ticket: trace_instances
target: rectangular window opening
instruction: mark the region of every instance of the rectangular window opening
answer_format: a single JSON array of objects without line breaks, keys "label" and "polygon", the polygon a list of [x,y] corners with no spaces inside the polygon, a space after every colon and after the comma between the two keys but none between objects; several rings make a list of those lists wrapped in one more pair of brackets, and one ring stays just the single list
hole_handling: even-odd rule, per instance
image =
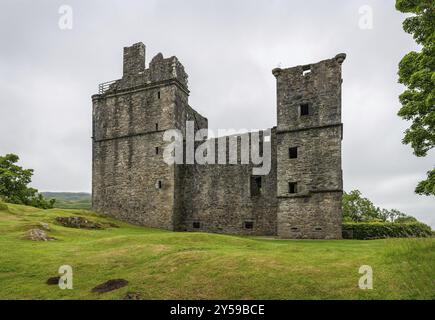
[{"label": "rectangular window opening", "polygon": [[158,131],[159,129],[158,130],[159,126],[158,128],[158,123],[155,123],[155,130]]},{"label": "rectangular window opening", "polygon": [[301,104],[300,107],[300,115],[303,116],[309,115],[309,105],[307,104]]},{"label": "rectangular window opening", "polygon": [[156,184],[156,188],[158,189],[162,189],[162,181],[160,180],[158,180]]},{"label": "rectangular window opening", "polygon": [[253,229],[254,224],[253,221],[245,221],[244,224],[244,228],[247,229]]},{"label": "rectangular window opening", "polygon": [[196,221],[194,222],[193,223],[193,228],[195,229],[199,229],[200,227],[200,222]]},{"label": "rectangular window opening", "polygon": [[262,190],[262,183],[261,176],[252,176],[251,179],[251,197],[257,196],[261,194]]},{"label": "rectangular window opening", "polygon": [[311,73],[311,66],[309,65],[304,66],[302,67],[303,69],[302,75],[305,76]]},{"label": "rectangular window opening", "polygon": [[158,99],[160,99],[161,95],[159,90],[157,94]]},{"label": "rectangular window opening", "polygon": [[297,183],[295,182],[289,182],[288,185],[288,191],[290,194],[294,194],[298,192],[297,189]]},{"label": "rectangular window opening", "polygon": [[159,153],[159,147],[155,147],[155,154],[158,155]]},{"label": "rectangular window opening", "polygon": [[289,148],[289,158],[292,159],[296,159],[298,156],[298,148],[296,147],[293,147]]}]

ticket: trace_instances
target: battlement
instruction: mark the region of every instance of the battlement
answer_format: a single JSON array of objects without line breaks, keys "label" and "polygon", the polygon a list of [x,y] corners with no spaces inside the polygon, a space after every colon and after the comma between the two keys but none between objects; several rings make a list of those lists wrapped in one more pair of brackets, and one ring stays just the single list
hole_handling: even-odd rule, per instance
[{"label": "battlement", "polygon": [[[176,56],[164,58],[162,53],[158,53],[151,61],[148,68],[146,68],[145,57],[146,47],[141,41],[129,47],[124,47],[123,52],[123,77],[120,79],[103,83],[99,85],[99,95],[108,94],[135,88],[141,86],[150,86],[159,84],[170,81],[174,81],[178,84],[188,93],[188,76],[183,66]],[[96,94],[95,98],[100,97]]]}]

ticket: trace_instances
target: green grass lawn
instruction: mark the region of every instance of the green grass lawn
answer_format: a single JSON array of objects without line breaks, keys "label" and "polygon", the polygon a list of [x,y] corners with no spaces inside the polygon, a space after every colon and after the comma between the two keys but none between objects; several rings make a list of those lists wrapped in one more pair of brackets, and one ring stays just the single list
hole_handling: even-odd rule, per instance
[{"label": "green grass lawn", "polygon": [[[176,233],[134,226],[98,216],[88,211],[59,209],[43,210],[17,205],[9,205],[9,211],[0,211],[0,299],[120,299],[128,292],[138,292],[143,299],[431,299],[435,298],[435,238],[415,239],[312,241],[271,240],[258,238],[198,233]],[[55,216],[82,215],[95,221],[116,223],[121,227],[101,230],[86,230],[67,228],[54,223]],[[57,276],[60,265],[71,265],[74,273],[73,290],[64,290],[46,284],[47,278]],[[22,239],[24,232],[39,222],[47,222],[52,230],[48,234],[58,239],[50,242],[38,242]],[[102,282],[119,278],[129,280],[129,286],[103,294],[91,293],[91,289]],[[374,276],[374,290],[362,290],[358,288],[359,270],[360,265],[372,265]]]}]

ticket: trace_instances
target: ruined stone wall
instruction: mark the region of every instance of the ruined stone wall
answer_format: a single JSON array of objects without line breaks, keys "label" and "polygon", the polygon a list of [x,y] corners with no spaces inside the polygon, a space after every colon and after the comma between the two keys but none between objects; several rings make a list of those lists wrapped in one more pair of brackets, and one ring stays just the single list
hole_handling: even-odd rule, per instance
[{"label": "ruined stone wall", "polygon": [[[260,194],[252,195],[251,182],[253,164],[241,164],[240,147],[240,137],[238,143],[238,164],[228,164],[229,157],[227,148],[227,164],[184,165],[183,178],[180,187],[183,191],[183,218],[184,216],[182,230],[193,231],[201,231],[232,234],[263,235],[276,235],[277,221],[276,211],[277,207],[276,188],[276,139],[275,130],[272,130],[271,141],[263,144],[271,143],[271,169],[268,175],[261,176],[261,190]],[[252,228],[247,228],[244,222],[252,222]],[[216,154],[218,145],[217,139],[210,139],[216,144]],[[229,137],[222,137],[218,139],[227,139],[227,147],[229,144]],[[218,159],[216,155],[216,164]]]}]

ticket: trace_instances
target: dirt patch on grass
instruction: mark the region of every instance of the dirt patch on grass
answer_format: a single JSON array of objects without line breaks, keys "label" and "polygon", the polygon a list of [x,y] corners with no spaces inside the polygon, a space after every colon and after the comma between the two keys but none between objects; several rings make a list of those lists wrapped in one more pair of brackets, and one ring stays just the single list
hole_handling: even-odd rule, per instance
[{"label": "dirt patch on grass", "polygon": [[60,276],[55,276],[57,277],[49,277],[51,278],[47,279],[46,284],[49,285],[58,285],[60,278]]},{"label": "dirt patch on grass", "polygon": [[92,290],[93,293],[103,293],[115,290],[121,288],[125,286],[129,283],[127,280],[123,279],[113,279],[105,282],[96,286]]}]

